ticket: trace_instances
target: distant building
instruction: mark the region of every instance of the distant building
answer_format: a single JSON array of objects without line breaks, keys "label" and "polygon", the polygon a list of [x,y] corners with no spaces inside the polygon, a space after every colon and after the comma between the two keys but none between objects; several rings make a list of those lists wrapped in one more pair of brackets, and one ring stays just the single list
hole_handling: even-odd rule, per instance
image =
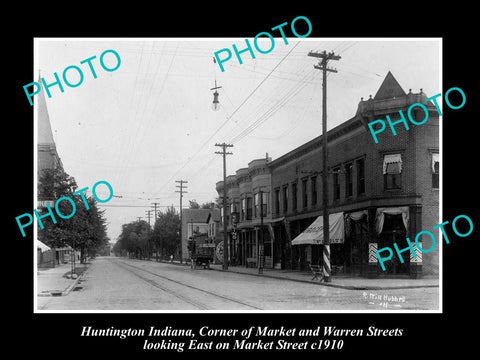
[{"label": "distant building", "polygon": [[182,209],[182,237],[181,241],[182,251],[182,261],[189,259],[188,241],[194,235],[206,234],[210,238],[218,240],[219,235],[218,232],[218,228],[220,213],[218,209]]},{"label": "distant building", "polygon": [[[375,254],[375,250],[397,243],[400,249],[407,247],[406,237],[413,239],[419,231],[430,230],[439,223],[439,120],[437,111],[431,102],[425,103],[427,95],[422,92],[406,94],[390,71],[374,97],[360,101],[355,116],[328,131],[328,163],[329,213],[340,221],[343,230],[341,236],[331,240],[331,262],[335,272],[366,276],[407,275],[415,277],[425,274],[439,274],[439,247],[428,253],[416,252],[416,258],[408,251],[403,252],[403,264],[396,255],[385,263],[386,271],[381,270]],[[305,270],[309,263],[322,263],[323,238],[309,243],[294,241],[323,213],[321,162],[322,136],[319,136],[274,160],[267,159],[251,161],[248,168],[237,169],[236,175],[227,177],[228,204],[239,204],[240,220],[237,226],[240,234],[238,243],[233,246],[232,253],[240,265],[256,265],[261,230],[265,245],[265,266]],[[419,126],[411,125],[408,131],[400,122],[395,127],[397,135],[393,135],[388,125],[385,131],[378,136],[378,145],[374,141],[368,127],[369,122],[390,116],[392,123],[400,119],[400,109],[406,115],[410,104],[421,103],[428,108],[430,117],[425,124]],[[264,231],[259,229],[259,193],[262,188],[264,196]],[[412,116],[420,123],[425,113],[412,111]],[[223,180],[215,184],[219,195],[223,195]],[[431,238],[425,237],[422,247],[427,250],[431,245]],[[232,228],[229,223],[229,235]]]}]

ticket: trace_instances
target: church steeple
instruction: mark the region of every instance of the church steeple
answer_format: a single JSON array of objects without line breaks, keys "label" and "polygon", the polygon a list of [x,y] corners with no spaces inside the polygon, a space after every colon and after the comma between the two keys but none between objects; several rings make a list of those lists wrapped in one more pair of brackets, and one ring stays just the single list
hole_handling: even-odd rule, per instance
[{"label": "church steeple", "polygon": [[37,170],[39,177],[43,169],[54,169],[58,167],[64,168],[57,151],[52,130],[43,87],[39,77],[38,82],[42,88],[35,101],[38,101],[37,114],[37,153],[38,157],[37,162],[38,165]]},{"label": "church steeple", "polygon": [[41,92],[37,95],[38,105],[38,144],[46,144],[50,145],[54,147],[55,145],[48,112],[44,93],[42,84],[40,80],[40,75],[38,82],[41,87]]}]

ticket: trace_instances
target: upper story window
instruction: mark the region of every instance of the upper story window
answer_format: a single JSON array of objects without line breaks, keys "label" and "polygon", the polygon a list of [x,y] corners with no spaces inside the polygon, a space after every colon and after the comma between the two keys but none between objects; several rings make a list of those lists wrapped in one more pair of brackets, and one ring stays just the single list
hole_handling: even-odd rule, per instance
[{"label": "upper story window", "polygon": [[251,199],[250,197],[246,199],[246,220],[251,220],[252,218],[252,197]]},{"label": "upper story window", "polygon": [[288,186],[284,186],[283,189],[283,212],[286,213],[287,213],[288,209],[288,196],[289,198],[288,190]]},{"label": "upper story window", "polygon": [[339,200],[340,198],[340,167],[338,167],[333,169],[333,199],[335,200]]},{"label": "upper story window", "polygon": [[280,189],[275,189],[274,192],[274,197],[275,209],[275,213],[278,215],[280,212]]},{"label": "upper story window", "polygon": [[259,205],[259,207],[261,211],[261,213],[259,213],[259,216],[267,216],[268,207],[268,203],[269,193],[267,192],[263,192],[262,190],[261,195],[261,202]]},{"label": "upper story window", "polygon": [[241,221],[246,220],[246,198],[243,198],[241,201]]},{"label": "upper story window", "polygon": [[317,203],[317,177],[315,176],[313,177],[311,177],[311,200],[312,206],[315,206]]},{"label": "upper story window", "polygon": [[307,185],[307,179],[303,179],[302,182],[302,206],[303,208],[307,208],[308,202]]},{"label": "upper story window", "polygon": [[440,163],[438,162],[440,161],[439,154],[437,153],[432,153],[432,188],[437,189],[439,189],[439,174],[440,170],[439,167]]},{"label": "upper story window", "polygon": [[384,156],[383,168],[384,180],[384,185],[385,189],[389,190],[396,189],[401,189],[402,183],[401,185],[402,162],[401,154],[390,154]]},{"label": "upper story window", "polygon": [[293,183],[292,184],[292,211],[296,211],[297,209],[297,183],[295,182]]},{"label": "upper story window", "polygon": [[345,197],[349,197],[353,196],[353,165],[352,163],[348,163],[346,164],[345,165]]},{"label": "upper story window", "polygon": [[364,194],[365,192],[365,160],[366,159],[362,158],[356,161],[357,179],[357,195]]}]

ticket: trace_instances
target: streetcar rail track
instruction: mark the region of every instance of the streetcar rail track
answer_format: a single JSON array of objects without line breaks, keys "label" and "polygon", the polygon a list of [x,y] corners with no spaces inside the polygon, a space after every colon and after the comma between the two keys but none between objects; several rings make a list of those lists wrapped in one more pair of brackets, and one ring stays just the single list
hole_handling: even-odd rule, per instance
[{"label": "streetcar rail track", "polygon": [[[191,285],[183,283],[179,281],[171,279],[167,277],[140,267],[129,264],[125,262],[120,262],[124,265],[122,265],[118,262],[115,262],[116,265],[128,270],[127,267],[130,267],[142,271],[160,278],[185,287],[201,292],[205,293],[212,296],[248,307],[252,308],[256,310],[264,310],[261,308],[256,306],[240,300],[227,296],[223,295]],[[133,274],[152,285],[153,286],[158,288],[177,297],[186,302],[199,308],[203,310],[209,310],[208,306],[200,302],[191,299],[176,292],[171,289],[165,287],[152,280],[142,276],[130,270]]]}]

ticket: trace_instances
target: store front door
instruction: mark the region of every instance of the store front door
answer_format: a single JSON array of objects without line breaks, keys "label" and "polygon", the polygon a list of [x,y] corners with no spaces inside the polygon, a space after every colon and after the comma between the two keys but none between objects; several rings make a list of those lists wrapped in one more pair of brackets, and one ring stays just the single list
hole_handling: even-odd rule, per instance
[{"label": "store front door", "polygon": [[[385,214],[385,218],[382,232],[379,237],[379,244],[378,248],[389,247],[393,250],[395,249],[393,245],[395,242],[401,251],[407,245],[406,238],[406,230],[400,214],[396,215]],[[386,269],[385,274],[409,274],[410,251],[406,251],[401,253],[403,264],[398,255],[394,250],[394,255],[390,260],[385,262],[384,265]]]}]

